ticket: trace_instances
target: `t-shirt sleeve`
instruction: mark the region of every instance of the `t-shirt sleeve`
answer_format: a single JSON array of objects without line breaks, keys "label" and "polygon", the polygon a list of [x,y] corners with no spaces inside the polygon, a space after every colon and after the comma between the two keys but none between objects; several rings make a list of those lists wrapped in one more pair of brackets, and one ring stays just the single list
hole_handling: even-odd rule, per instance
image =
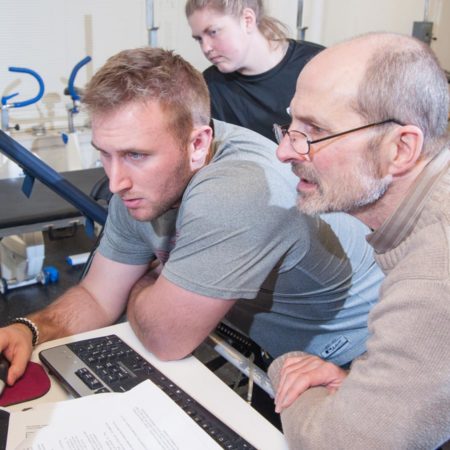
[{"label": "t-shirt sleeve", "polygon": [[198,177],[185,193],[178,217],[177,230],[177,241],[163,270],[163,275],[172,282],[183,288],[200,294],[221,299],[254,298],[273,268],[282,269],[279,265],[295,264],[292,260],[299,258],[299,240],[304,239],[302,250],[308,246],[307,237],[298,232],[302,219],[295,207],[291,185],[275,172],[269,177],[256,163],[248,161],[231,164],[225,162],[212,165],[206,177]]}]

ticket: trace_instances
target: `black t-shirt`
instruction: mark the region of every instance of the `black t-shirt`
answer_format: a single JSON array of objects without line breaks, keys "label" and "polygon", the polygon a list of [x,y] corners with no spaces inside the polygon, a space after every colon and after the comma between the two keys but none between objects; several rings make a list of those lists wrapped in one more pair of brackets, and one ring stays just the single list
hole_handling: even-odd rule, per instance
[{"label": "black t-shirt", "polygon": [[325,47],[304,41],[289,40],[289,47],[282,61],[269,71],[256,75],[243,75],[237,72],[225,74],[220,72],[215,66],[211,66],[204,71],[203,75],[208,85],[211,97],[212,117],[227,122],[251,129],[274,141],[275,139],[272,129],[273,123],[284,124],[290,122],[290,118],[286,111],[295,92],[296,81],[300,72],[308,61]]}]

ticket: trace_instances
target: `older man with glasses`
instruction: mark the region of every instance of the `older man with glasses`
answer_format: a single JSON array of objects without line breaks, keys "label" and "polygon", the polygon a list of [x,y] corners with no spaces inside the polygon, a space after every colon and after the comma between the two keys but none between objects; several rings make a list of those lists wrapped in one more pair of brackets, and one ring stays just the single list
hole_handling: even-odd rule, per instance
[{"label": "older man with glasses", "polygon": [[268,371],[277,389],[276,410],[281,412],[283,428],[292,449],[436,449],[450,438],[450,159],[447,125],[449,98],[447,80],[435,56],[428,46],[410,37],[386,33],[372,33],[351,40],[325,50],[310,61],[298,78],[296,92],[290,106],[292,121],[289,127],[273,126],[279,141],[277,155],[281,161],[291,164],[293,172],[301,179],[297,186],[299,211],[310,214],[345,210],[373,229],[366,239],[374,247],[376,260],[386,275],[380,291],[380,300],[369,315],[369,337],[366,354],[354,361],[347,372],[331,363],[302,352],[292,352],[275,360]]}]

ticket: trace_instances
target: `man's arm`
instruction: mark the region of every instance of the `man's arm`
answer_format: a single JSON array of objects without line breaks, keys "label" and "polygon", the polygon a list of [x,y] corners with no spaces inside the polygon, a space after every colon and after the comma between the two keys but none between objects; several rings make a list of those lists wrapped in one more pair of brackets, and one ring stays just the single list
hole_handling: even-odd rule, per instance
[{"label": "man's arm", "polygon": [[70,289],[48,307],[38,313],[30,315],[30,319],[35,322],[40,331],[42,342],[98,328],[112,324],[120,315],[124,311],[130,290],[135,282],[146,271],[146,266],[137,266],[124,264],[113,261],[97,253],[94,258],[88,273],[84,279],[76,286]]},{"label": "man's arm", "polygon": [[[118,263],[108,259],[97,253],[95,256],[87,276],[76,286],[70,289],[49,306],[41,311],[30,315],[29,318],[37,325],[40,335],[40,342],[46,341],[97,328],[112,324],[120,315],[124,311],[130,290],[136,281],[146,271],[146,266],[135,266]],[[8,384],[11,385],[23,374],[32,351],[30,330],[24,324],[13,324],[0,330],[0,349],[12,364],[8,374]]]},{"label": "man's arm", "polygon": [[[367,353],[353,362],[348,375],[333,395],[323,386],[312,387],[303,392],[292,404],[281,412],[283,431],[291,448],[314,449],[344,448],[349,449],[382,449],[437,448],[449,438],[450,411],[450,399],[449,394],[450,352],[440,344],[450,341],[450,333],[448,325],[450,319],[449,288],[448,279],[440,282],[435,279],[427,280],[410,280],[406,283],[396,283],[383,287],[385,295],[371,313],[371,328],[373,332],[367,344]],[[279,383],[286,354],[275,359],[269,370],[269,376],[276,387]],[[443,275],[436,270],[434,274],[438,277]]]},{"label": "man's arm", "polygon": [[194,293],[177,286],[161,275],[156,279],[149,276],[144,277],[137,283],[129,300],[127,314],[132,327],[136,334],[146,347],[159,358],[163,360],[171,360],[183,358],[194,350],[210,333],[236,301],[213,298]]}]

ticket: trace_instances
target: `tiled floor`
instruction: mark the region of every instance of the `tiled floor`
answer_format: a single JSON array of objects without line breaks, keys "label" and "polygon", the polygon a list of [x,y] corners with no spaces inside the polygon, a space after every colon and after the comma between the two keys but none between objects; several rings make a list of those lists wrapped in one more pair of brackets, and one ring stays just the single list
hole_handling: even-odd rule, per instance
[{"label": "tiled floor", "polygon": [[[44,285],[38,284],[11,290],[5,295],[0,295],[0,326],[6,325],[11,318],[23,316],[45,307],[58,297],[63,292],[78,282],[82,274],[82,266],[71,266],[67,264],[66,257],[70,255],[87,252],[94,246],[95,240],[87,236],[82,226],[73,236],[67,237],[68,230],[58,230],[54,233],[59,239],[50,239],[49,234],[44,232],[45,250],[45,257],[44,266],[54,266],[59,271],[59,279],[57,283]],[[211,370],[245,399],[247,395],[247,385],[244,377],[244,383],[239,384],[238,380],[242,377],[239,371],[230,364],[226,363],[217,368],[215,367]],[[256,387],[252,399],[252,405],[279,428],[279,418],[273,411],[273,404],[271,400],[266,394]],[[197,358],[206,364],[216,360],[218,355],[207,344],[203,344],[193,353]]]}]

